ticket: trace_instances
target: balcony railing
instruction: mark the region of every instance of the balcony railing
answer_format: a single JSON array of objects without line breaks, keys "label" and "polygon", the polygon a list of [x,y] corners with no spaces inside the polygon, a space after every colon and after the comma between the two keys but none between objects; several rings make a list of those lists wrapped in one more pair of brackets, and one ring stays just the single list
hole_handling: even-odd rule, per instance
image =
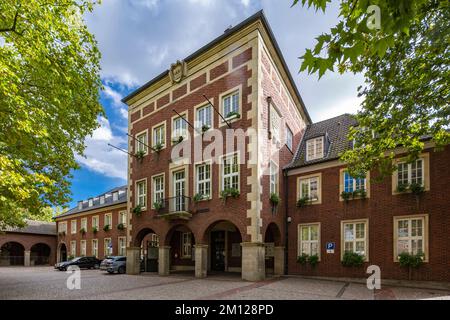
[{"label": "balcony railing", "polygon": [[190,197],[184,196],[177,196],[173,197],[164,199],[159,203],[155,203],[154,206],[158,213],[157,214],[159,217],[171,219],[183,219],[187,220],[192,217],[192,213],[190,209],[191,201]]}]

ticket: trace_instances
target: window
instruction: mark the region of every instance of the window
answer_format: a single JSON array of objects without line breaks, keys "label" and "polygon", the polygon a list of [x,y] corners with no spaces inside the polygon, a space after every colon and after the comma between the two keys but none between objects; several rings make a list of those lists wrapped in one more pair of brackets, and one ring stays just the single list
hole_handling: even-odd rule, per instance
[{"label": "window", "polygon": [[142,152],[145,154],[147,154],[147,148],[146,146],[148,143],[147,133],[145,131],[144,133],[138,134],[135,141],[135,147],[136,153],[141,152]]},{"label": "window", "polygon": [[185,179],[185,171],[184,169],[179,171],[173,172],[173,187],[175,199],[174,208],[176,212],[185,211],[186,209],[185,189],[185,184],[186,186]]},{"label": "window", "polygon": [[78,210],[82,210],[83,208],[83,201],[79,201],[78,204]]},{"label": "window", "polygon": [[185,116],[183,115],[182,117],[178,117],[173,119],[172,128],[172,139],[177,140],[180,136],[184,138],[187,138],[187,124],[185,120]]},{"label": "window", "polygon": [[113,201],[118,201],[118,192],[114,192],[112,193]]},{"label": "window", "polygon": [[161,176],[154,177],[153,180],[153,203],[161,203],[164,199],[164,175],[159,175]]},{"label": "window", "polygon": [[293,134],[291,130],[287,125],[286,128],[286,145],[288,148],[288,149],[292,151],[293,149]]},{"label": "window", "polygon": [[136,201],[136,206],[140,206],[143,208],[147,207],[146,206],[146,181],[144,180],[136,183],[137,194]]},{"label": "window", "polygon": [[67,222],[59,222],[58,225],[58,231],[61,232],[67,233]]},{"label": "window", "polygon": [[280,124],[281,120],[279,115],[275,108],[271,106],[270,109],[270,131],[275,142],[281,141],[280,140]]},{"label": "window", "polygon": [[112,225],[112,216],[109,212],[108,214],[105,214],[104,219],[104,226],[108,225],[109,226],[111,227]]},{"label": "window", "polygon": [[319,137],[317,138],[308,140],[307,143],[306,161],[309,161],[323,158],[324,154],[324,137]]},{"label": "window", "polygon": [[86,256],[86,240],[81,240],[80,243],[80,255],[82,256]]},{"label": "window", "polygon": [[77,222],[76,220],[72,220],[71,223],[71,234],[76,234],[77,232]]},{"label": "window", "polygon": [[81,221],[81,229],[85,229],[83,230],[87,231],[87,218],[82,218]]},{"label": "window", "polygon": [[368,220],[362,220],[360,221],[346,221],[342,222],[342,233],[343,249],[341,253],[342,257],[345,252],[352,252],[357,253],[360,255],[365,256],[366,260],[368,259]]},{"label": "window", "polygon": [[153,147],[160,145],[164,147],[165,143],[165,125],[163,124],[153,129]]},{"label": "window", "polygon": [[97,216],[93,216],[92,219],[92,226],[93,228],[97,228],[98,230],[99,226],[99,217]]},{"label": "window", "polygon": [[270,163],[270,193],[274,193],[278,194],[278,171],[278,167],[272,160]]},{"label": "window", "polygon": [[100,205],[104,204],[105,202],[105,197],[103,194],[101,197],[100,195],[100,199],[99,202],[100,200]]},{"label": "window", "polygon": [[366,178],[353,178],[348,172],[344,171],[344,191],[347,192],[352,192],[362,190],[366,190]]},{"label": "window", "polygon": [[317,201],[319,200],[320,176],[310,176],[312,177],[307,177],[299,179],[299,188],[300,192],[299,195],[299,199],[307,199],[312,202]]},{"label": "window", "polygon": [[232,117],[232,114],[229,113],[239,113],[239,91],[232,92],[234,93],[228,95],[223,98],[223,115],[225,118]]},{"label": "window", "polygon": [[76,241],[71,241],[70,244],[70,252],[71,256],[75,257],[76,255]]},{"label": "window", "polygon": [[203,199],[209,199],[211,195],[211,165],[209,164],[201,164],[196,166],[196,192],[197,194],[202,195]]},{"label": "window", "polygon": [[298,237],[299,241],[298,246],[298,254],[300,257],[303,253],[310,256],[312,255],[316,255],[320,256],[320,224],[311,224],[307,225],[298,225]]},{"label": "window", "polygon": [[239,174],[238,153],[223,158],[222,173],[222,190],[229,189],[235,189],[239,190]]},{"label": "window", "polygon": [[109,256],[113,255],[113,245],[111,239],[112,238],[105,238],[104,241],[104,254],[105,256]]},{"label": "window", "polygon": [[189,231],[188,233],[182,233],[182,245],[181,243],[182,251],[182,258],[190,258],[191,256],[192,246],[191,241],[192,235]]},{"label": "window", "polygon": [[98,241],[97,239],[93,239],[92,242],[92,247],[91,252],[92,256],[97,257],[98,257]]},{"label": "window", "polygon": [[207,105],[197,109],[197,119],[198,127],[201,129],[205,126],[212,128],[213,124],[212,123],[212,109],[211,105]]},{"label": "window", "polygon": [[398,261],[398,255],[404,252],[411,254],[424,254],[427,262],[427,247],[428,217],[425,215],[418,215],[420,216],[402,217],[394,217],[394,261]]},{"label": "window", "polygon": [[402,185],[417,184],[424,185],[424,163],[423,159],[418,159],[411,163],[398,163],[397,169],[398,185]]},{"label": "window", "polygon": [[91,207],[93,206],[93,199],[89,199],[88,202],[88,206]]},{"label": "window", "polygon": [[126,237],[119,237],[118,240],[118,255],[121,256],[125,256],[126,254]]},{"label": "window", "polygon": [[122,211],[120,212],[119,213],[119,224],[123,224],[125,227],[127,223],[127,213],[126,211]]}]

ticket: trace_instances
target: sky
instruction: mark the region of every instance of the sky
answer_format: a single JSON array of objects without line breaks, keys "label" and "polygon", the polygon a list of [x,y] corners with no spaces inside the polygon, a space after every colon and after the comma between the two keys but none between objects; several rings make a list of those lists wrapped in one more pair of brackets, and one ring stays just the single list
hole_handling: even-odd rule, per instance
[{"label": "sky", "polygon": [[118,186],[126,184],[127,166],[127,154],[109,147],[108,143],[127,149],[127,106],[120,102],[122,98],[170,67],[170,64],[186,57],[221,34],[230,26],[236,25],[259,10],[263,9],[302,97],[313,121],[317,122],[344,113],[354,113],[359,109],[360,100],[357,96],[357,87],[363,84],[362,75],[328,73],[319,80],[317,76],[298,72],[300,65],[299,57],[303,54],[305,49],[314,47],[316,36],[327,31],[338,22],[338,0],[328,7],[326,13],[305,8],[298,5],[291,8],[292,0],[103,0],[101,5],[95,7],[94,12],[86,15],[85,19],[89,29],[95,36],[102,54],[101,67],[101,75],[104,89],[101,95],[101,101],[106,113],[106,118],[99,118],[100,126],[86,141],[85,157],[77,157],[81,169],[73,171],[72,188],[72,201],[69,206],[74,207],[77,201],[98,195]]}]

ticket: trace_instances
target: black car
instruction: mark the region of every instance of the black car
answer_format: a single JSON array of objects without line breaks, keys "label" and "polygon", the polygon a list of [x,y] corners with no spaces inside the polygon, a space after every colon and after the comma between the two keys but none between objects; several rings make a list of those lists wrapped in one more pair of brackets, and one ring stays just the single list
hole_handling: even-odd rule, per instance
[{"label": "black car", "polygon": [[69,266],[77,266],[81,269],[96,269],[100,268],[101,260],[99,260],[95,257],[77,257],[69,261],[59,263],[54,267],[61,271],[66,271]]}]

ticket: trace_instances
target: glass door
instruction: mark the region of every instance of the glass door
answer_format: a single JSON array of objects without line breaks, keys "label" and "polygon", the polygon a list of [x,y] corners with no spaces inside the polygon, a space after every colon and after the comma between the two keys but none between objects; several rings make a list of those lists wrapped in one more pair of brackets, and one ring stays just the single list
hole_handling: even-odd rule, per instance
[{"label": "glass door", "polygon": [[184,211],[185,211],[185,197],[184,199],[185,191],[185,172],[183,169],[182,171],[174,172],[174,180],[173,178],[174,183],[175,203],[175,212]]}]

